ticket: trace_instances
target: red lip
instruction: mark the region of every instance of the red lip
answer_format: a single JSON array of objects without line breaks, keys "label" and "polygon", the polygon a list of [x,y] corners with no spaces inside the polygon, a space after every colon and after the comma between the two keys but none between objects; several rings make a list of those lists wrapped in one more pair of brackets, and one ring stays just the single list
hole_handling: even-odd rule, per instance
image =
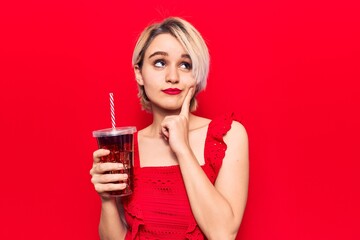
[{"label": "red lip", "polygon": [[180,91],[182,90],[175,88],[170,88],[162,90],[164,93],[171,95],[176,95],[182,92]]}]

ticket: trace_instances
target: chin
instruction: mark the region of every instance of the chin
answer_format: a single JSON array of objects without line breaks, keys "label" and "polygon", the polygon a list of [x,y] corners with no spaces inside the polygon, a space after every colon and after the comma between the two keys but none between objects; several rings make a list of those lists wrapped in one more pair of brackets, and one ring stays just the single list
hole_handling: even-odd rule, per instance
[{"label": "chin", "polygon": [[177,107],[165,107],[162,109],[169,111],[176,111],[181,110],[181,107],[175,106]]},{"label": "chin", "polygon": [[165,109],[174,110],[176,110],[182,107],[182,106],[181,102],[177,101],[165,101],[161,103],[160,106],[161,107]]},{"label": "chin", "polygon": [[176,104],[169,104],[167,105],[163,105],[159,106],[160,108],[166,111],[170,111],[172,112],[181,110],[181,104],[180,106]]}]

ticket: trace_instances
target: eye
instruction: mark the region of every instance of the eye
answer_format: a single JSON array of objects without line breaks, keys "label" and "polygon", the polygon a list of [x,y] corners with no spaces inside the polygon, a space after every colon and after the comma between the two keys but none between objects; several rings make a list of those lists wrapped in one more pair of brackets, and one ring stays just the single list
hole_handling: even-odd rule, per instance
[{"label": "eye", "polygon": [[154,62],[154,66],[158,68],[161,68],[165,66],[165,61],[163,60],[155,60]]},{"label": "eye", "polygon": [[192,68],[192,64],[188,62],[183,62],[180,64],[180,68],[182,69],[191,70]]}]

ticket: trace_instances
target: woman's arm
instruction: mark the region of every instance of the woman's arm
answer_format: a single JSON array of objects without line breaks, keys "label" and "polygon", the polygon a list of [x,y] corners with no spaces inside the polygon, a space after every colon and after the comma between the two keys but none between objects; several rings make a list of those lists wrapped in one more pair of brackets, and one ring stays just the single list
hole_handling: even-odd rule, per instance
[{"label": "woman's arm", "polygon": [[[118,211],[118,204],[121,204],[116,202],[116,198],[111,197],[108,193],[109,191],[120,190],[124,189],[127,185],[123,183],[112,183],[122,181],[126,178],[124,174],[106,174],[106,172],[111,171],[118,170],[123,168],[122,164],[116,163],[100,163],[100,158],[109,154],[109,150],[100,149],[95,151],[93,155],[94,161],[92,169],[90,171],[92,178],[91,180],[94,185],[95,190],[97,191],[101,198],[101,212],[99,228],[99,235],[102,240],[117,240],[124,239],[127,232],[126,224],[123,220],[122,222],[124,211]],[[119,206],[119,209],[121,210],[123,206]]]},{"label": "woman's arm", "polygon": [[162,123],[162,133],[177,157],[186,189],[194,216],[199,226],[208,239],[235,239],[241,222],[245,207],[247,198],[249,168],[248,157],[248,137],[245,129],[239,122],[233,122],[231,128],[224,137],[227,148],[223,162],[214,186],[203,171],[190,146],[188,134],[189,130],[188,124],[190,100],[193,92],[193,88],[190,88],[183,103],[180,114],[166,117]]},{"label": "woman's arm", "polygon": [[116,199],[112,198],[110,198],[106,200],[102,200],[101,209],[101,214],[100,218],[99,231],[100,239],[105,240],[116,240],[125,239],[125,237],[127,230],[124,223],[121,221],[121,217],[119,214],[117,207]]},{"label": "woman's arm", "polygon": [[249,169],[248,156],[248,140],[245,128],[239,122],[233,122],[230,130],[224,138],[227,148],[225,156],[214,187],[202,169],[191,150],[187,148],[176,154],[178,159],[186,189],[194,216],[199,226],[208,239],[235,239],[242,219],[247,199]]}]

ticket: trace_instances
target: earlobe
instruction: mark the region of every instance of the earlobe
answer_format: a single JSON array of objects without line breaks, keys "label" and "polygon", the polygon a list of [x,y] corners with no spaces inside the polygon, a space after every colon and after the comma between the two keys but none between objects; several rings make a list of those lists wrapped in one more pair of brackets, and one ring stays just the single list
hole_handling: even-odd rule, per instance
[{"label": "earlobe", "polygon": [[135,77],[138,84],[142,86],[144,85],[142,77],[141,70],[138,65],[135,65],[134,68]]}]

